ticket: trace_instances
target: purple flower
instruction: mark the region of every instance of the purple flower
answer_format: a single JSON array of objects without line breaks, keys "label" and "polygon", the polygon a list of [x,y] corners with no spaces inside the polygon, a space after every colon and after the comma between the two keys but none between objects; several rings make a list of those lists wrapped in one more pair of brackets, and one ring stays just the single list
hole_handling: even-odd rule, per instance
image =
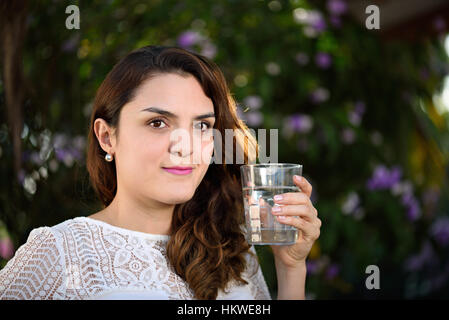
[{"label": "purple flower", "polygon": [[348,118],[350,122],[351,123],[356,126],[360,125],[362,119],[360,115],[355,112],[351,112],[348,114]]},{"label": "purple flower", "polygon": [[315,60],[315,62],[318,67],[322,69],[327,69],[332,63],[332,58],[328,53],[320,52],[316,55]]},{"label": "purple flower", "polygon": [[72,52],[78,47],[80,35],[79,33],[78,33],[71,37],[63,43],[61,49],[65,52]]},{"label": "purple flower", "polygon": [[420,216],[420,212],[421,214],[420,208],[417,202],[415,201],[414,201],[408,206],[407,213],[407,218],[411,221],[416,221]]},{"label": "purple flower", "polygon": [[364,102],[362,101],[357,101],[355,104],[354,108],[354,112],[360,116],[362,116],[364,113],[366,109],[366,106]]},{"label": "purple flower", "polygon": [[246,117],[247,119],[248,124],[252,126],[256,126],[260,125],[263,121],[263,115],[261,112],[257,111],[253,112],[249,112]]},{"label": "purple flower", "polygon": [[212,43],[209,41],[207,41],[203,46],[201,52],[201,54],[205,56],[210,59],[212,59],[216,56],[217,50],[216,46]]},{"label": "purple flower", "polygon": [[187,48],[199,42],[202,38],[200,34],[198,32],[194,31],[185,31],[178,37],[177,41],[180,47]]},{"label": "purple flower", "polygon": [[404,194],[403,195],[401,199],[402,204],[406,205],[407,206],[413,205],[412,204],[414,200],[412,193],[408,192]]},{"label": "purple flower", "polygon": [[14,247],[12,242],[10,238],[8,237],[0,239],[0,256],[5,259],[7,260],[11,258],[13,256],[14,252]]},{"label": "purple flower", "polygon": [[330,280],[336,277],[338,274],[340,270],[339,266],[336,264],[333,263],[329,265],[326,271],[326,279]]},{"label": "purple flower", "polygon": [[338,16],[332,16],[329,18],[330,22],[334,27],[339,28],[342,26],[341,18]]},{"label": "purple flower", "polygon": [[301,125],[301,121],[302,115],[295,114],[297,115],[293,115],[288,118],[288,123],[291,128],[295,131],[298,131]]},{"label": "purple flower", "polygon": [[350,128],[344,128],[341,134],[341,138],[343,142],[343,143],[348,144],[352,144],[355,140],[355,131]]},{"label": "purple flower", "polygon": [[311,117],[307,115],[301,114],[294,114],[288,118],[288,124],[291,129],[296,132],[303,133],[309,132],[312,129],[313,125],[313,121]]},{"label": "purple flower", "polygon": [[80,150],[85,148],[86,144],[86,140],[84,136],[81,136],[79,135],[74,138],[73,137],[72,143],[76,148]]},{"label": "purple flower", "polygon": [[402,170],[399,166],[395,166],[390,172],[385,166],[381,165],[375,168],[372,178],[367,182],[367,188],[370,190],[385,189],[389,189],[394,187],[400,180],[402,174]]},{"label": "purple flower", "polygon": [[30,158],[31,162],[37,165],[41,165],[44,162],[40,157],[38,152],[32,152]]},{"label": "purple flower", "polygon": [[68,153],[65,149],[61,148],[55,148],[55,151],[56,159],[60,161],[64,161],[64,160],[68,154]]},{"label": "purple flower", "polygon": [[19,185],[23,185],[23,184],[25,177],[25,171],[22,169],[20,169],[20,170],[17,177],[18,181],[21,184]]},{"label": "purple flower", "polygon": [[296,8],[293,12],[294,20],[300,24],[304,25],[304,34],[308,37],[316,37],[320,33],[326,30],[327,26],[326,22],[321,12],[317,10],[306,10],[302,8]]},{"label": "purple flower", "polygon": [[306,261],[306,267],[307,273],[314,274],[318,273],[319,269],[318,263],[315,261]]},{"label": "purple flower", "polygon": [[312,92],[310,96],[312,102],[315,103],[315,104],[324,102],[328,100],[330,95],[328,90],[324,88],[318,88]]},{"label": "purple flower", "polygon": [[389,172],[385,166],[381,165],[381,166],[376,167],[375,172],[374,170],[373,176],[368,182],[368,187],[370,190],[381,189],[385,189],[390,187],[388,184],[388,176]]},{"label": "purple flower", "polygon": [[348,114],[348,118],[351,123],[356,126],[357,126],[361,123],[363,114],[364,114],[366,107],[365,108],[365,103],[361,101],[357,101],[354,106],[354,107],[353,111]]},{"label": "purple flower", "polygon": [[420,216],[421,215],[421,211],[417,200],[413,195],[411,191],[408,191],[403,194],[401,198],[401,202],[407,209],[407,218],[411,221],[416,221]]},{"label": "purple flower", "polygon": [[440,245],[445,246],[449,245],[449,217],[442,217],[438,219],[432,224],[432,225],[430,229],[430,233]]},{"label": "purple flower", "polygon": [[261,109],[259,108],[263,105],[263,101],[261,97],[256,95],[252,95],[246,97],[243,102],[244,104],[253,110],[254,110]]},{"label": "purple flower", "polygon": [[391,186],[393,186],[397,184],[400,180],[402,175],[402,169],[398,166],[396,166],[392,168],[390,172],[390,180],[389,182]]},{"label": "purple flower", "polygon": [[435,253],[429,241],[426,241],[423,245],[419,253],[411,256],[407,258],[404,264],[404,266],[405,270],[410,271],[417,271],[423,268],[425,264],[434,262],[435,260]]},{"label": "purple flower", "polygon": [[329,11],[332,15],[340,15],[344,14],[347,10],[347,5],[345,1],[343,0],[328,0],[327,5],[327,7]]},{"label": "purple flower", "polygon": [[80,151],[76,148],[72,147],[68,149],[67,152],[69,154],[75,159],[81,160],[82,159],[82,155]]},{"label": "purple flower", "polygon": [[64,147],[68,142],[69,144],[69,139],[67,135],[63,133],[56,133],[53,137],[53,147],[56,148],[60,148]]},{"label": "purple flower", "polygon": [[322,16],[318,16],[311,24],[311,25],[315,30],[316,32],[320,33],[326,30],[327,26],[327,25],[323,17]]}]

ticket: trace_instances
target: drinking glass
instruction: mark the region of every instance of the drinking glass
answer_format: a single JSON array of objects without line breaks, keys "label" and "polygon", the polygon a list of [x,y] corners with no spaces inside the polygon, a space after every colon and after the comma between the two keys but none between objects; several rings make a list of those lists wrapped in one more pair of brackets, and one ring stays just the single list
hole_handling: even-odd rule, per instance
[{"label": "drinking glass", "polygon": [[289,245],[295,243],[298,237],[298,231],[296,227],[280,223],[272,213],[271,210],[273,206],[277,206],[273,199],[274,195],[290,192],[298,192],[302,191],[293,183],[293,176],[296,175],[302,176],[302,165],[289,163],[267,163],[263,164],[251,164],[240,166],[246,229],[245,236],[248,243],[256,245]]}]

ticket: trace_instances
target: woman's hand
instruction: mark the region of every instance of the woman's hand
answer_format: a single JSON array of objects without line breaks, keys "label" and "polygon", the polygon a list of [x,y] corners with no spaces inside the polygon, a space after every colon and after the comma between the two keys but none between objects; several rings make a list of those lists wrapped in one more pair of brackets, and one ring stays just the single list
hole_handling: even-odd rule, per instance
[{"label": "woman's hand", "polygon": [[[315,241],[319,237],[320,233],[321,221],[318,217],[318,213],[312,204],[310,198],[312,191],[312,185],[302,176],[299,181],[295,175],[294,182],[303,192],[291,192],[282,194],[282,200],[273,199],[279,205],[272,208],[281,208],[280,212],[271,211],[275,215],[278,222],[296,227],[299,230],[298,239],[293,245],[271,245],[276,262],[287,268],[295,268],[305,264],[305,260],[309,253]],[[283,216],[286,218],[281,218]]]}]

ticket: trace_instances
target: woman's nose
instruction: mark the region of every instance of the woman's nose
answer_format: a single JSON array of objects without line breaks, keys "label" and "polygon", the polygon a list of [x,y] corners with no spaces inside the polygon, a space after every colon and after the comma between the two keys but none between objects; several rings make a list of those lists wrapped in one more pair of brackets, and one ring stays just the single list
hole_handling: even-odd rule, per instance
[{"label": "woman's nose", "polygon": [[179,128],[173,131],[170,136],[170,153],[175,154],[181,157],[186,157],[190,156],[193,152],[193,139],[192,135],[188,130]]}]

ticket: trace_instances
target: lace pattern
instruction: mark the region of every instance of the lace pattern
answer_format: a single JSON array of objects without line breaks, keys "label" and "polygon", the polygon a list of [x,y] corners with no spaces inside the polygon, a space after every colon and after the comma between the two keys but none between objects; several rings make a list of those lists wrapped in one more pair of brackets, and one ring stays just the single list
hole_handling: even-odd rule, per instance
[{"label": "lace pattern", "polygon": [[14,256],[0,272],[0,299],[38,300],[43,299],[64,299],[65,295],[63,288],[64,286],[64,266],[61,252],[60,252],[57,239],[51,231],[49,227],[41,227],[32,230],[25,244],[20,247],[16,252]]},{"label": "lace pattern", "polygon": [[[93,299],[132,298],[140,295],[147,299],[175,299],[179,300],[194,299],[194,295],[187,283],[176,274],[168,262],[165,249],[168,236],[142,233],[113,226],[103,222],[86,217],[80,217],[67,220],[53,227],[41,227],[32,230],[25,244],[18,249],[15,255],[0,272],[0,299],[61,299],[70,300]],[[250,283],[245,286],[238,286],[233,283],[228,284],[229,293],[219,292],[217,299],[271,299],[257,258],[247,254],[248,264],[243,276]],[[255,253],[253,246],[251,250]]]}]

